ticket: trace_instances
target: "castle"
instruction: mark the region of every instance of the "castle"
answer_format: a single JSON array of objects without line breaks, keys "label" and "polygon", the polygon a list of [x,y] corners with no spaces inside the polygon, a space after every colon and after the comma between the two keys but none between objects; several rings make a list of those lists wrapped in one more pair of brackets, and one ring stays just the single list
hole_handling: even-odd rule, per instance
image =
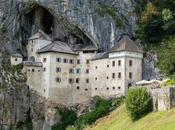
[{"label": "castle", "polygon": [[94,45],[82,45],[78,44],[72,46],[67,43],[60,41],[54,41],[46,34],[42,31],[40,31],[28,39],[27,51],[28,55],[28,61],[24,61],[24,68],[28,78],[27,83],[29,87],[37,92],[41,95],[48,99],[57,103],[64,104],[68,104],[81,103],[97,95],[105,98],[115,96],[119,96],[126,95],[129,88],[133,85],[138,81],[142,80],[142,65],[143,53],[142,49],[127,36],[124,36],[119,42],[106,52],[102,53],[98,53],[98,48]]}]

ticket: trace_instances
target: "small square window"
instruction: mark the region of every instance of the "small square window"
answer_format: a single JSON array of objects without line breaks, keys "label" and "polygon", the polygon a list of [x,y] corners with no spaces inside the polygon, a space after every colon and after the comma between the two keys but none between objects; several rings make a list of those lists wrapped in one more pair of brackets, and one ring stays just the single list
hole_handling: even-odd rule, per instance
[{"label": "small square window", "polygon": [[61,58],[56,58],[56,61],[60,63],[61,62]]},{"label": "small square window", "polygon": [[79,88],[81,87],[77,86],[77,90],[81,89]]},{"label": "small square window", "polygon": [[97,90],[97,88],[94,89]]},{"label": "small square window", "polygon": [[17,57],[16,59],[15,57],[15,61],[18,61]]},{"label": "small square window", "polygon": [[107,78],[108,79],[109,79],[108,75]]},{"label": "small square window", "polygon": [[46,62],[47,60],[47,58],[43,58],[43,62]]},{"label": "small square window", "polygon": [[112,66],[115,67],[115,61],[112,61]]},{"label": "small square window", "polygon": [[70,78],[69,81],[70,84],[74,82],[74,80]]},{"label": "small square window", "polygon": [[115,87],[113,87],[113,90],[115,90]]},{"label": "small square window", "polygon": [[57,77],[56,80],[56,82],[60,83],[61,82],[61,78]]},{"label": "small square window", "polygon": [[107,87],[107,90],[109,90],[109,87]]},{"label": "small square window", "polygon": [[121,66],[121,60],[118,61],[118,66]]},{"label": "small square window", "polygon": [[76,69],[77,74],[80,74],[80,69]]},{"label": "small square window", "polygon": [[66,59],[63,60],[65,64],[66,63],[69,61]]},{"label": "small square window", "polygon": [[69,73],[72,74],[74,73],[74,69],[69,69]]},{"label": "small square window", "polygon": [[132,60],[129,60],[129,66],[132,66]]},{"label": "small square window", "polygon": [[121,73],[119,71],[118,76],[118,78],[121,78]]},{"label": "small square window", "polygon": [[129,76],[129,78],[132,79],[132,73],[130,71]]},{"label": "small square window", "polygon": [[31,52],[33,52],[33,48],[31,48]]},{"label": "small square window", "polygon": [[97,78],[96,76],[95,80],[99,79]]},{"label": "small square window", "polygon": [[86,73],[88,74],[89,73],[89,69],[86,69]]},{"label": "small square window", "polygon": [[115,73],[112,73],[112,78],[115,79]]},{"label": "small square window", "polygon": [[89,91],[88,90],[86,87],[85,91]]},{"label": "small square window", "polygon": [[76,83],[79,83],[80,81],[80,79],[78,77],[76,80]]},{"label": "small square window", "polygon": [[86,79],[86,83],[89,83],[89,79]]},{"label": "small square window", "polygon": [[37,71],[40,72],[40,70]]},{"label": "small square window", "polygon": [[122,88],[119,86],[118,89],[119,90]]},{"label": "small square window", "polygon": [[28,72],[30,72],[30,69],[28,69]]},{"label": "small square window", "polygon": [[80,64],[80,60],[78,58],[77,63],[78,64]]},{"label": "small square window", "polygon": [[57,74],[59,72],[61,72],[61,68],[59,67],[57,67],[56,70]]},{"label": "small square window", "polygon": [[43,69],[44,73],[46,70],[45,66]]},{"label": "small square window", "polygon": [[70,64],[74,64],[74,60],[72,59],[70,59],[69,62]]},{"label": "small square window", "polygon": [[90,60],[86,60],[86,64],[90,64]]},{"label": "small square window", "polygon": [[95,68],[98,69],[97,65]]},{"label": "small square window", "polygon": [[107,68],[109,68],[109,65],[107,65]]},{"label": "small square window", "polygon": [[32,72],[35,72],[35,69],[32,69]]}]

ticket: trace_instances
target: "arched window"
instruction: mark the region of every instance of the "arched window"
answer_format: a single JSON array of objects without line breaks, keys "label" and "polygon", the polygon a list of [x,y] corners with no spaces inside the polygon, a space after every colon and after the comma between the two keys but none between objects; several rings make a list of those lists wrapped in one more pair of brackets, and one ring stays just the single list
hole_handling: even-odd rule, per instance
[{"label": "arched window", "polygon": [[35,62],[35,57],[31,56],[29,59],[29,61],[34,62]]},{"label": "arched window", "polygon": [[128,89],[133,86],[132,85],[130,82],[128,85]]}]

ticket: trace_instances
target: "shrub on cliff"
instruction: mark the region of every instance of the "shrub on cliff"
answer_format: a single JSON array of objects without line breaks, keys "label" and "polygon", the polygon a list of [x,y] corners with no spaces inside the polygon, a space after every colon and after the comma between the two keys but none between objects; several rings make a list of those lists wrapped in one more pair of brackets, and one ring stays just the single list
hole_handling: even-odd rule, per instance
[{"label": "shrub on cliff", "polygon": [[146,89],[144,88],[132,88],[134,89],[130,89],[126,98],[126,107],[128,111],[129,112],[132,119],[132,120],[136,120],[139,119],[147,114],[153,110],[152,99],[150,95]]}]

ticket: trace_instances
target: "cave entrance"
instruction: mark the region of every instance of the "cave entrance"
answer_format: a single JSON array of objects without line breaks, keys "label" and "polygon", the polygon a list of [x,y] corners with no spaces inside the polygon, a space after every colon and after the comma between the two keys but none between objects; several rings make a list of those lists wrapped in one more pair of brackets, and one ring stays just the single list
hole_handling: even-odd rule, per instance
[{"label": "cave entrance", "polygon": [[22,27],[24,27],[26,31],[30,33],[29,35],[33,35],[32,34],[37,32],[40,28],[42,30],[46,33],[51,35],[53,33],[54,25],[54,17],[49,11],[49,10],[39,5],[35,4],[35,6],[34,4],[31,10],[30,8],[30,10],[26,15],[25,13],[25,18],[26,22],[24,23],[27,24]]},{"label": "cave entrance", "polygon": [[43,31],[48,34],[52,34],[53,28],[53,24],[54,26],[53,21],[54,23],[54,17],[53,16],[50,12],[45,9],[44,8],[43,13],[42,20],[41,21],[43,24]]}]

